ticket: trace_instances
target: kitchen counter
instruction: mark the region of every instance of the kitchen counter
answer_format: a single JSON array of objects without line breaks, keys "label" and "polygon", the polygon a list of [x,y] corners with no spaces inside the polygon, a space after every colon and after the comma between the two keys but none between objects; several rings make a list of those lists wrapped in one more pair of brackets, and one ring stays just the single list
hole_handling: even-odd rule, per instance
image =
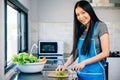
[{"label": "kitchen counter", "polygon": [[109,57],[115,58],[120,57],[120,51],[115,51],[111,52],[110,50],[110,56]]},{"label": "kitchen counter", "polygon": [[41,71],[43,72],[35,73],[23,73],[19,72],[13,76],[10,80],[73,80],[77,79],[76,74],[77,73],[69,73],[68,72],[69,76],[68,78],[56,78],[48,77],[48,73],[49,75],[50,71]]}]

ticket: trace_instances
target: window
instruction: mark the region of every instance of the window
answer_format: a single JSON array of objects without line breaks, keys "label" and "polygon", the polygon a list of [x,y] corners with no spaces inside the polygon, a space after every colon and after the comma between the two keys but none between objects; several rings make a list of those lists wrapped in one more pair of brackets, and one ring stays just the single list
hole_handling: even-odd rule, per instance
[{"label": "window", "polygon": [[[17,18],[17,11],[12,8],[13,7],[7,6],[7,61],[8,63],[11,59],[13,54],[17,54],[18,52],[17,51],[18,47],[17,47],[18,45],[17,42],[18,44],[17,35],[18,30],[17,25],[17,21],[18,23]],[[12,16],[11,17],[11,15],[12,15]]]},{"label": "window", "polygon": [[25,13],[21,12],[21,18],[19,19],[21,19],[20,23],[21,21],[20,34],[18,35],[21,35],[19,41],[20,39],[19,52],[26,51],[27,51],[28,47],[27,46],[28,37],[27,39],[28,33],[27,35],[28,30],[27,25],[27,15],[26,17]]},{"label": "window", "polygon": [[27,52],[28,50],[28,42],[27,44],[28,38],[28,30],[27,23],[28,25],[27,20],[27,12],[28,10],[21,4],[16,0],[7,0],[6,5],[5,14],[6,12],[5,22],[7,23],[5,29],[6,29],[5,32],[5,48],[6,46],[5,50],[6,48],[5,53],[5,68],[9,68],[9,67],[11,64],[11,60],[13,55],[16,54],[20,53],[21,52]]}]

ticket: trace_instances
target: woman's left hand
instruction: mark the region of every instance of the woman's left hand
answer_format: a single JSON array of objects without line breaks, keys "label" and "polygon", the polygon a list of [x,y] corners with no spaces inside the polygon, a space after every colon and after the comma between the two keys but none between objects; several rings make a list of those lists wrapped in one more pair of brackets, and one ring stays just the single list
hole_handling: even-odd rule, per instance
[{"label": "woman's left hand", "polygon": [[79,63],[74,65],[72,70],[78,71],[76,70],[81,70],[87,65],[83,62]]}]

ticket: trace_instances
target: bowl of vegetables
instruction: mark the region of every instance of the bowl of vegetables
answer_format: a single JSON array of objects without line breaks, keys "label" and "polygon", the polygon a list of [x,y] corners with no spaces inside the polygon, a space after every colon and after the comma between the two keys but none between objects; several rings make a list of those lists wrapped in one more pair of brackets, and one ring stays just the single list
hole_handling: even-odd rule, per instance
[{"label": "bowl of vegetables", "polygon": [[44,57],[41,59],[37,59],[37,57],[36,57],[31,54],[25,53],[27,52],[23,52],[16,55],[13,55],[12,62],[15,64],[17,64],[18,71],[19,69],[21,72],[28,73],[34,73],[42,71],[46,62],[46,58]]}]

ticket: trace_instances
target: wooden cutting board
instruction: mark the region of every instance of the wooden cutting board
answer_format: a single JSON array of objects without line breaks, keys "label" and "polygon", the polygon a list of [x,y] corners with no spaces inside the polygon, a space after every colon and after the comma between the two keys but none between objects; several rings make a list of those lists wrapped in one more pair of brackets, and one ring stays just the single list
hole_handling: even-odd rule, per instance
[{"label": "wooden cutting board", "polygon": [[61,78],[67,78],[68,76],[68,75],[65,71],[65,75],[60,76],[56,74],[56,71],[51,71],[48,75],[48,77]]}]

